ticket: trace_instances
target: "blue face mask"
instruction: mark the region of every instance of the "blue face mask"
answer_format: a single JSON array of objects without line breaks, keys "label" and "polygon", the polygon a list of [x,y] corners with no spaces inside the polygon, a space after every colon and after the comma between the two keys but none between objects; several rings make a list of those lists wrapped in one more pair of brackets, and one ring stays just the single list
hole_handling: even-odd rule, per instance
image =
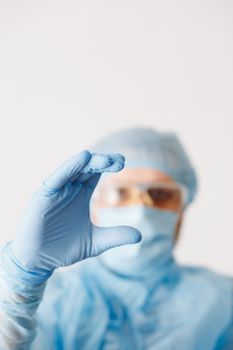
[{"label": "blue face mask", "polygon": [[110,208],[103,208],[98,210],[98,225],[103,226],[128,225],[137,228],[142,234],[143,239],[139,244],[129,245],[114,248],[102,254],[100,258],[103,263],[113,270],[119,272],[130,272],[142,270],[152,266],[157,268],[169,260],[171,260],[174,241],[174,237],[178,216],[176,212],[152,208],[141,205],[133,205],[133,206]]}]

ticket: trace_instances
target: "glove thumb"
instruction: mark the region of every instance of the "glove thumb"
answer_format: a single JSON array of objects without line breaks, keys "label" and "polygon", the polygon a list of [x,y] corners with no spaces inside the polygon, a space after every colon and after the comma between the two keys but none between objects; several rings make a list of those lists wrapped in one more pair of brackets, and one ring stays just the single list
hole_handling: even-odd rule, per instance
[{"label": "glove thumb", "polygon": [[109,249],[119,246],[127,244],[132,244],[137,243],[141,241],[142,237],[140,232],[134,228],[129,226],[124,226],[104,227],[100,227],[93,225],[92,236],[92,244],[91,257],[96,256],[100,254]]}]

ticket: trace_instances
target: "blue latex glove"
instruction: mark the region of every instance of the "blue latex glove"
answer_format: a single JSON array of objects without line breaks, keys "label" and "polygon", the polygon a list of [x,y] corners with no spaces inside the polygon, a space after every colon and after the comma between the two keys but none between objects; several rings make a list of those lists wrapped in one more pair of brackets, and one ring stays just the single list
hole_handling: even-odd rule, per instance
[{"label": "blue latex glove", "polygon": [[20,264],[28,270],[35,271],[50,271],[62,266],[67,266],[90,257],[96,256],[108,249],[125,244],[136,243],[141,240],[141,235],[137,230],[127,226],[122,226],[105,228],[97,227],[90,222],[89,207],[91,196],[97,184],[102,172],[116,172],[120,170],[124,167],[124,157],[119,154],[92,154],[86,150],[69,159],[56,169],[43,183],[39,190],[35,192],[28,207],[21,220],[15,241],[12,244],[12,251],[13,255]]}]

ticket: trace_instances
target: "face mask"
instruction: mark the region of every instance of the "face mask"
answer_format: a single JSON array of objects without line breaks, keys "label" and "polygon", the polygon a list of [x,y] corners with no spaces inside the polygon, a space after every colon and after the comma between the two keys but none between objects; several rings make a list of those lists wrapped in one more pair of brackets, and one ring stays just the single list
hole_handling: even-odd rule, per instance
[{"label": "face mask", "polygon": [[142,234],[142,241],[136,244],[123,246],[112,249],[102,254],[100,258],[103,263],[114,270],[125,271],[132,269],[141,269],[153,264],[153,266],[158,266],[161,262],[170,258],[172,254],[174,240],[174,236],[178,215],[176,212],[161,210],[160,209],[147,207],[143,205],[135,205],[126,207],[105,208],[99,209],[97,213],[98,221],[98,225],[103,226],[128,225],[137,228]]}]

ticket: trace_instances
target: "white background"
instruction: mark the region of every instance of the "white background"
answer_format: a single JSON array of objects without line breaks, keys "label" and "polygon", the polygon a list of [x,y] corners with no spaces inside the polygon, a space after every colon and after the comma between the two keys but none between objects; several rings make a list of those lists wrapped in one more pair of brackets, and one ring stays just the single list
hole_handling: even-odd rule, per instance
[{"label": "white background", "polygon": [[39,0],[0,0],[0,114],[1,122],[0,133],[1,185],[0,208],[0,243],[14,238],[18,221],[32,192],[49,173],[64,159],[86,147],[102,135],[125,126],[140,125],[152,126],[160,130],[173,130],[177,132],[186,146],[198,172],[200,181],[199,195],[187,214],[181,239],[176,251],[179,260],[186,263],[203,264],[224,273],[233,274],[233,119],[233,2],[229,0],[158,1],[154,0],[72,0]]}]

